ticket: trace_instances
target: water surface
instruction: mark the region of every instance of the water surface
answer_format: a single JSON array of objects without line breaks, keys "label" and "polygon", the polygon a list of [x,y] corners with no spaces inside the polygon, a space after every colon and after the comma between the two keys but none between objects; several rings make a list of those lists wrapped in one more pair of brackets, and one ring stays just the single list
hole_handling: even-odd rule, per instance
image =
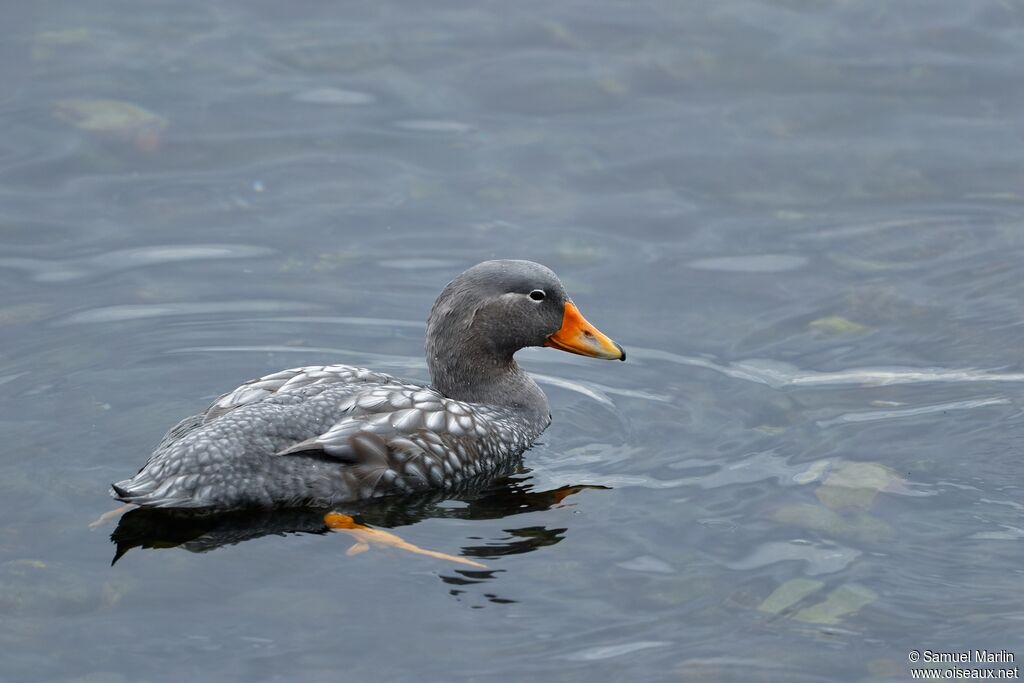
[{"label": "water surface", "polygon": [[[932,0],[891,5],[836,1],[415,3],[129,2],[92,0],[8,6],[0,36],[0,425],[4,456],[0,462],[0,680],[11,681],[563,680],[568,681],[909,681],[908,651],[1018,647],[1024,627],[1023,372],[1024,152],[1024,14],[1014,2]],[[628,363],[604,363],[539,349],[520,354],[548,392],[556,420],[513,478],[472,496],[377,506],[361,519],[424,547],[484,562],[486,571],[384,549],[346,557],[351,538],[324,532],[315,516],[255,516],[209,528],[153,528],[126,518],[121,545],[185,545],[129,549],[111,568],[113,525],[89,532],[88,522],[112,507],[105,488],[136,470],[168,427],[246,379],[300,364],[351,363],[423,380],[422,323],[437,292],[459,270],[489,257],[533,258],[555,268],[588,318],[628,349]]]}]

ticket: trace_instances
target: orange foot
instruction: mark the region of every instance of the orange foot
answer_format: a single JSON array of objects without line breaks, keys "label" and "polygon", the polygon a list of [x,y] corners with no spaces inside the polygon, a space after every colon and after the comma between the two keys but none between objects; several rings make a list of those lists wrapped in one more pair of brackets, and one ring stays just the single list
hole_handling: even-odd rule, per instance
[{"label": "orange foot", "polygon": [[90,529],[95,529],[110,521],[119,517],[130,510],[136,507],[136,505],[128,503],[102,514],[102,515],[88,525]]},{"label": "orange foot", "polygon": [[479,568],[486,569],[486,565],[461,557],[421,548],[391,533],[371,528],[358,523],[350,516],[334,512],[324,515],[324,523],[332,530],[347,533],[355,539],[356,543],[347,551],[347,555],[351,556],[367,551],[371,544],[375,544],[392,547],[409,552]]}]

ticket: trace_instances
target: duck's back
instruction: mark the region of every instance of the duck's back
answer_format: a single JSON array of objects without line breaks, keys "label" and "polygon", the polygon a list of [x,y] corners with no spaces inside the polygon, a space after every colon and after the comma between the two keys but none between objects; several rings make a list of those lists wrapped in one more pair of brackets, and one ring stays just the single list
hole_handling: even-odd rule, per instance
[{"label": "duck's back", "polygon": [[294,368],[250,381],[215,401],[204,413],[185,419],[169,431],[137,476],[114,485],[115,498],[148,507],[231,508],[254,506],[322,505],[455,486],[473,478],[489,476],[508,466],[546,426],[530,424],[507,409],[452,400],[427,387],[403,382],[387,374],[341,365]]}]

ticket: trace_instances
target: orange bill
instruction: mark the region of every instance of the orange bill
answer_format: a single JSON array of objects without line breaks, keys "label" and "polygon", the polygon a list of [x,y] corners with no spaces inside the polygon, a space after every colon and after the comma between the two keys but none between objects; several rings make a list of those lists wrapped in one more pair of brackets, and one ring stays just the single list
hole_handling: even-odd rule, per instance
[{"label": "orange bill", "polygon": [[571,300],[564,303],[564,314],[561,328],[548,338],[545,345],[565,351],[596,358],[625,360],[625,353],[621,346],[614,342],[586,320]]}]

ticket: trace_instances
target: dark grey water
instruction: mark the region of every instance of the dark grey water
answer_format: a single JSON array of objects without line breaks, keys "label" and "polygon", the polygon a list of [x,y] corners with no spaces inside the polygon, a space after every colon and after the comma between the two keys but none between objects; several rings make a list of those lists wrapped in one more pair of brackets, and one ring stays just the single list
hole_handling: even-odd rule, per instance
[{"label": "dark grey water", "polygon": [[[832,1],[416,3],[114,2],[7,3],[0,33],[0,501],[0,678],[4,681],[664,681],[909,681],[908,650],[1024,649],[1024,464],[1024,166],[1024,11],[1017,2],[932,0],[888,4]],[[245,379],[289,366],[342,362],[424,379],[422,323],[438,289],[462,268],[489,257],[531,257],[556,269],[589,319],[628,349],[628,363],[601,363],[541,349],[521,355],[547,388],[556,420],[515,479],[466,500],[378,508],[363,519],[421,546],[486,562],[486,571],[385,549],[348,557],[344,535],[270,533],[316,528],[316,520],[259,517],[225,528],[164,530],[164,545],[192,540],[185,548],[129,550],[111,569],[113,525],[89,532],[87,523],[111,507],[106,485],[135,471],[167,427]],[[128,528],[129,541],[161,541]]]}]

